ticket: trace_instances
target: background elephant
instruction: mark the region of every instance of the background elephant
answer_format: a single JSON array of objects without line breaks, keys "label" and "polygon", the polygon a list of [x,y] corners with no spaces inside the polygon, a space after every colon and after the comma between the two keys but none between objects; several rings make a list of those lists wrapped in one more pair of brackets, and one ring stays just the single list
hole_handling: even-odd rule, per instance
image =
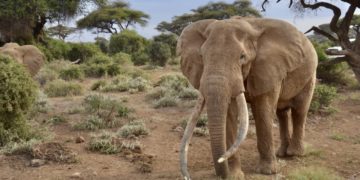
[{"label": "background elephant", "polygon": [[4,54],[10,56],[20,63],[25,65],[29,71],[31,75],[31,76],[35,76],[45,62],[45,57],[41,51],[36,47],[32,45],[28,45],[20,46],[16,43],[8,43],[1,47],[0,48],[0,54]]},{"label": "background elephant", "polygon": [[[273,145],[272,128],[273,120],[277,114],[279,120],[281,144],[277,152],[277,156],[286,156],[303,155],[304,151],[303,141],[305,121],[314,89],[316,77],[317,55],[310,41],[292,25],[280,20],[253,18],[234,17],[227,20],[201,20],[190,25],[184,29],[178,41],[177,50],[181,58],[181,70],[193,86],[200,91],[200,97],[198,103],[185,131],[182,142],[180,156],[182,173],[186,178],[190,178],[186,168],[187,164],[186,153],[194,124],[204,105],[207,106],[212,153],[215,166],[216,174],[224,178],[231,176],[237,178],[242,178],[243,174],[240,167],[240,157],[237,149],[241,141],[245,138],[247,129],[247,112],[245,99],[240,98],[245,94],[246,101],[250,103],[255,120],[257,139],[257,145],[260,156],[260,160],[257,167],[258,173],[269,174],[276,173],[276,159]],[[288,125],[291,119],[293,131],[291,135]]]}]

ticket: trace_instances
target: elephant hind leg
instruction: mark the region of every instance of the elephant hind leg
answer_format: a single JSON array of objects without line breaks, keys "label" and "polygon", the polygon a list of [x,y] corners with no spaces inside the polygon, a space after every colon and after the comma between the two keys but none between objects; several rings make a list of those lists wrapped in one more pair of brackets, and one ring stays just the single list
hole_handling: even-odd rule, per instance
[{"label": "elephant hind leg", "polygon": [[[237,135],[238,125],[238,119],[237,121],[238,115],[238,111],[237,104],[235,99],[232,99],[228,109],[226,124],[226,141],[227,149],[229,149],[233,144],[235,140]],[[239,179],[243,179],[244,175],[241,169],[240,157],[240,153],[238,150],[238,152],[228,159],[229,168],[230,172],[230,178]]]},{"label": "elephant hind leg", "polygon": [[293,101],[291,110],[293,129],[293,131],[291,139],[289,146],[287,150],[287,155],[292,156],[301,156],[305,154],[303,141],[305,130],[305,124],[312,97],[315,85],[316,78],[312,78],[307,84],[304,88],[301,93],[296,96]]},{"label": "elephant hind leg", "polygon": [[289,123],[290,117],[289,119],[290,108],[280,110],[278,109],[276,113],[279,121],[279,126],[280,138],[281,142],[280,146],[277,151],[276,155],[279,157],[284,157],[288,154],[286,153],[290,142],[290,134]]}]

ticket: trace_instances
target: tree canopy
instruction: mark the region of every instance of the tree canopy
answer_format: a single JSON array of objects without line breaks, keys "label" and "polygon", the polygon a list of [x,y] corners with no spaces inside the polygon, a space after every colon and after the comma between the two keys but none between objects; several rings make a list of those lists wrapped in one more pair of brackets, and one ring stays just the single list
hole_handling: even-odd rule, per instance
[{"label": "tree canopy", "polygon": [[111,4],[102,6],[99,9],[92,12],[85,17],[77,21],[78,28],[85,28],[89,30],[95,29],[99,33],[108,33],[115,34],[126,29],[130,26],[137,24],[141,24],[139,25],[144,26],[147,24],[147,20],[150,16],[141,11],[130,9],[128,4],[123,2],[116,2]]},{"label": "tree canopy", "polygon": [[230,4],[223,2],[217,2],[215,3],[211,2],[206,5],[199,7],[190,11],[193,13],[185,14],[179,16],[175,16],[171,22],[162,22],[155,28],[162,32],[171,32],[175,34],[179,35],[185,27],[193,22],[204,19],[226,19],[236,15],[241,16],[250,16],[261,17],[260,13],[251,5],[251,1],[247,0],[237,0]]},{"label": "tree canopy", "polygon": [[0,31],[1,37],[0,41],[8,42],[11,41],[31,41],[32,38],[38,39],[43,33],[44,27],[47,22],[53,23],[54,22],[62,22],[68,19],[77,15],[85,12],[88,4],[91,3],[95,4],[97,6],[103,6],[108,0],[2,0],[0,3]]}]

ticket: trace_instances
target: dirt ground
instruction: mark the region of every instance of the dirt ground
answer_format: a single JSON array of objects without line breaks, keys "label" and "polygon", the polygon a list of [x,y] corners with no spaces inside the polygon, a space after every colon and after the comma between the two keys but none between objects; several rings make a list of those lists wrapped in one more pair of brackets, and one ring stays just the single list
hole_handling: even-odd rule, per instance
[{"label": "dirt ground", "polygon": [[[77,122],[84,118],[85,114],[75,114],[71,115],[66,112],[70,109],[79,106],[84,96],[57,98],[48,98],[52,109],[49,113],[39,115],[38,121],[45,120],[54,115],[62,115],[67,118],[67,123],[49,127],[55,137],[50,141],[60,143],[77,153],[78,162],[68,164],[51,162],[39,167],[29,167],[30,158],[23,156],[10,156],[0,155],[0,180],[15,179],[67,179],[71,178],[86,179],[116,179],[133,180],[156,179],[181,179],[179,168],[179,155],[178,151],[182,133],[173,130],[183,119],[189,117],[192,108],[187,105],[182,106],[156,109],[145,98],[146,92],[132,94],[125,92],[109,94],[112,98],[119,99],[124,97],[128,99],[127,106],[135,109],[133,115],[144,120],[151,133],[139,141],[144,145],[143,153],[152,156],[151,164],[152,168],[152,173],[141,173],[139,163],[135,163],[123,154],[107,155],[92,152],[87,149],[87,143],[90,137],[94,132],[82,131],[76,131],[71,128],[73,123]],[[241,146],[242,160],[242,167],[247,179],[286,179],[286,175],[293,170],[306,166],[316,166],[325,167],[335,171],[345,179],[360,179],[360,91],[346,91],[340,93],[333,105],[337,111],[329,116],[309,115],[306,128],[306,136],[307,152],[306,156],[300,158],[278,159],[280,171],[277,175],[269,176],[260,175],[255,172],[255,166],[259,158],[256,146],[256,137],[254,133],[254,123],[251,124],[250,133],[245,141]],[[189,152],[189,169],[193,179],[216,179],[211,156],[209,137],[193,137]],[[150,72],[151,77],[154,81],[164,74],[171,73],[170,68]],[[274,127],[275,145],[279,146],[278,129],[276,121]],[[81,134],[85,139],[85,143],[77,144],[74,139]],[[88,89],[94,80],[86,80],[81,83]]]}]

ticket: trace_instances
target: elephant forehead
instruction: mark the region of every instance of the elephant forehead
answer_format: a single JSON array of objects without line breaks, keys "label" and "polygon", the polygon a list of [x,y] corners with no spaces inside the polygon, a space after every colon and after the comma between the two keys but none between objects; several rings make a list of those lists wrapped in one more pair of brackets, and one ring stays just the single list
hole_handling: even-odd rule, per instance
[{"label": "elephant forehead", "polygon": [[250,24],[247,22],[243,20],[233,19],[229,19],[225,20],[217,21],[211,24],[207,29],[208,33],[213,32],[223,34],[229,36],[230,36],[234,34],[241,35],[245,35],[253,30]]}]

